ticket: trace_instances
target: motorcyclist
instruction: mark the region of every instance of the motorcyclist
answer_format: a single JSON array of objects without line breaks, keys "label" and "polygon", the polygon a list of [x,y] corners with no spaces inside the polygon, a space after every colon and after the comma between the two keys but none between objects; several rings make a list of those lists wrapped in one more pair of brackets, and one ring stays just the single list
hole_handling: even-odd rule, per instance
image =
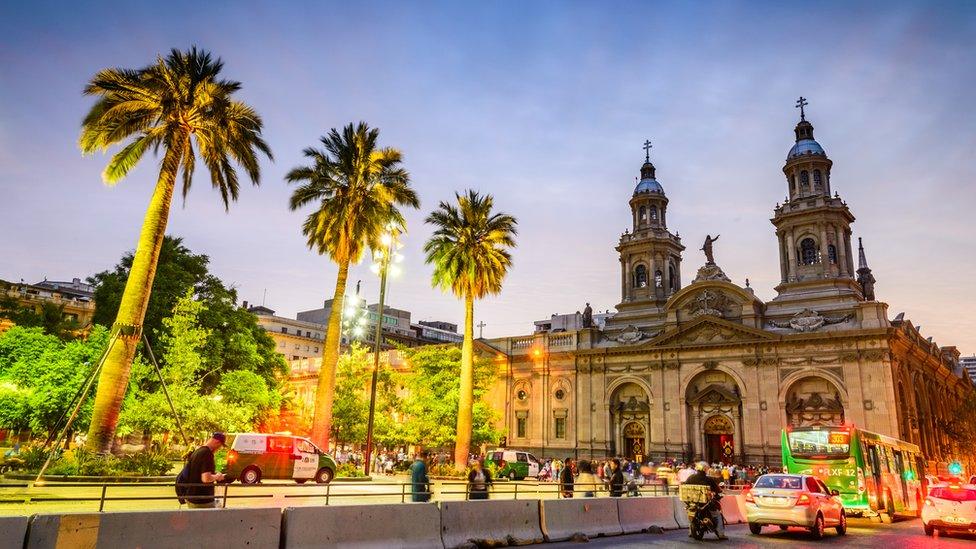
[{"label": "motorcyclist", "polygon": [[711,515],[716,528],[716,532],[718,539],[723,540],[728,539],[724,532],[724,520],[718,500],[721,496],[722,489],[717,481],[707,475],[708,469],[708,464],[702,461],[697,463],[695,467],[695,473],[688,478],[684,484],[708,486],[713,494],[713,500],[708,504]]}]

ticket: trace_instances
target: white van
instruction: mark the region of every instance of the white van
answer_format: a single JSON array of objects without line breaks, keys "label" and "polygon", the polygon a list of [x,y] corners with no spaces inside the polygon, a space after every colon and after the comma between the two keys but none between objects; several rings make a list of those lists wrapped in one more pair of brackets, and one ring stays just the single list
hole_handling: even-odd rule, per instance
[{"label": "white van", "polygon": [[515,450],[498,449],[487,453],[487,461],[493,463],[497,468],[497,475],[500,477],[505,477],[511,480],[521,480],[528,477],[537,478],[541,471],[541,464],[537,458],[532,454],[527,452]]}]

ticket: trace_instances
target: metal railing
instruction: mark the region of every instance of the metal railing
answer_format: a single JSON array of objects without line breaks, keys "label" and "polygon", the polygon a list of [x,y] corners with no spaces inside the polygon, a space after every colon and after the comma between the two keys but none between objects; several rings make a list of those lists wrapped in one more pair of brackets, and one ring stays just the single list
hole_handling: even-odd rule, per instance
[{"label": "metal railing", "polygon": [[[218,508],[226,508],[230,500],[265,500],[286,505],[288,501],[313,500],[328,505],[355,498],[366,500],[359,503],[407,503],[414,498],[413,484],[409,482],[335,482],[328,484],[289,484],[285,483],[246,485],[238,484],[199,484],[182,486],[214,488],[214,496],[181,496],[185,501],[216,499]],[[174,483],[80,483],[48,481],[41,483],[0,484],[0,511],[10,505],[25,505],[28,511],[35,503],[97,503],[97,512],[105,512],[106,504],[114,502],[178,502]],[[490,499],[552,499],[564,496],[562,486],[553,482],[517,482],[501,481],[490,485],[488,493]],[[433,501],[455,501],[468,499],[471,493],[471,484],[464,481],[434,481],[426,490],[418,491],[417,495],[429,495]],[[655,483],[630,487],[624,484],[623,497],[676,495],[678,487]],[[609,497],[609,488],[604,482],[590,485],[574,484],[574,497],[582,497],[585,492],[593,492],[593,497]],[[94,492],[89,495],[64,494],[52,496],[54,492],[82,488]],[[156,495],[124,494],[136,488],[167,491]]]}]

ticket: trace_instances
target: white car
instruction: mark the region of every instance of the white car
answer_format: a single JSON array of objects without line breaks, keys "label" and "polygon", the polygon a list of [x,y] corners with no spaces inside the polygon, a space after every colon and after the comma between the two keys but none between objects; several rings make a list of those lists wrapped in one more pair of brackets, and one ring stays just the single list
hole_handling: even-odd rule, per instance
[{"label": "white car", "polygon": [[825,528],[836,528],[838,535],[846,535],[847,523],[845,510],[836,490],[831,490],[820,480],[813,476],[788,474],[767,474],[758,478],[754,486],[744,493],[747,521],[752,534],[759,535],[764,525],[775,525],[784,530],[791,526],[807,528],[815,539],[823,538]]},{"label": "white car", "polygon": [[921,516],[925,533],[931,536],[935,531],[946,532],[963,532],[976,533],[976,484],[966,484],[939,483],[931,487],[924,503]]}]

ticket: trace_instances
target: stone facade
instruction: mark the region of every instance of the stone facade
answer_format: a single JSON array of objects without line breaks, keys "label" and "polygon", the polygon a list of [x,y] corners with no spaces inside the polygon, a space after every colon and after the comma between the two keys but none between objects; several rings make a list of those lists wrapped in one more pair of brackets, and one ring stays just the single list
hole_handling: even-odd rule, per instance
[{"label": "stone facade", "polygon": [[619,455],[656,460],[671,458],[779,465],[781,432],[785,425],[849,424],[918,444],[930,461],[942,463],[955,458],[972,463],[973,448],[962,448],[946,433],[955,407],[974,394],[973,381],[960,373],[957,350],[925,340],[902,314],[889,321],[887,304],[874,300],[874,280],[861,248],[859,269],[855,272],[850,238],[853,215],[837,193],[831,196],[830,161],[813,136],[813,126],[804,118],[796,127],[796,141],[784,167],[790,197],[775,208],[772,220],[779,249],[782,281],[770,303],[757,299],[751,288],[732,284],[713,259],[712,239],[703,246],[707,259],[692,283],[681,287],[681,240],[665,226],[666,197],[648,157],[630,203],[634,225],[620,239],[621,303],[605,327],[486,340],[484,347],[500,367],[500,387],[491,392],[510,446],[528,449],[537,455],[593,457]]}]

